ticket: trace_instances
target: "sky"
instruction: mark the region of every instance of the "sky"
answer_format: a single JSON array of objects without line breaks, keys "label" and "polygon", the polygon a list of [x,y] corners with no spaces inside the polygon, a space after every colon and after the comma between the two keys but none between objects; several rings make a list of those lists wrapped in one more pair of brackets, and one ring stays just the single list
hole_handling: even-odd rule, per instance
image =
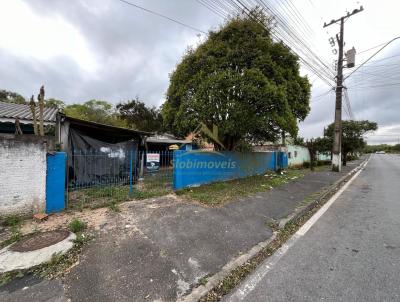
[{"label": "sky", "polygon": [[[0,88],[17,92],[28,98],[33,94],[37,94],[40,85],[44,84],[46,88],[46,97],[60,99],[68,103],[78,103],[93,99],[100,99],[115,103],[139,97],[149,105],[160,106],[164,100],[169,81],[169,75],[178,63],[188,47],[195,47],[206,38],[206,34],[159,17],[117,0],[0,0]],[[335,36],[339,29],[336,24],[323,29],[323,23],[335,19],[363,5],[364,11],[351,17],[345,24],[345,50],[356,47],[356,67],[380,49],[375,47],[400,35],[398,16],[400,2],[393,0],[329,0],[264,0],[276,11],[281,12],[291,26],[298,29],[302,39],[309,41],[312,48],[330,67],[338,56],[333,54],[328,39]],[[367,137],[370,144],[387,143],[398,143],[400,139],[400,39],[391,44],[348,78],[345,82],[353,114],[356,119],[367,119],[378,122],[379,130]],[[196,0],[128,0],[133,3],[180,21],[204,32],[217,29],[224,20],[203,6]],[[308,76],[312,85],[311,112],[304,122],[300,123],[300,135],[307,138],[321,136],[325,126],[333,121],[335,96],[333,90],[303,66],[301,73]],[[344,110],[343,117],[348,120],[349,114]],[[345,69],[345,74],[349,74],[354,69]]]}]

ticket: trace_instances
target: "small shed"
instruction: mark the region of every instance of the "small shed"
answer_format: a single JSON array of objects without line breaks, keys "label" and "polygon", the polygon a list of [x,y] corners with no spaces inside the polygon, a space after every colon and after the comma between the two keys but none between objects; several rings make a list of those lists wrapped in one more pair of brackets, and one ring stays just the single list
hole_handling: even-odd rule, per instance
[{"label": "small shed", "polygon": [[138,164],[139,148],[144,146],[145,139],[152,134],[152,133],[107,125],[69,117],[60,113],[56,136],[60,144],[60,148],[68,154],[68,181],[75,186],[116,182],[122,179],[128,180],[129,167],[133,164],[136,168]]}]

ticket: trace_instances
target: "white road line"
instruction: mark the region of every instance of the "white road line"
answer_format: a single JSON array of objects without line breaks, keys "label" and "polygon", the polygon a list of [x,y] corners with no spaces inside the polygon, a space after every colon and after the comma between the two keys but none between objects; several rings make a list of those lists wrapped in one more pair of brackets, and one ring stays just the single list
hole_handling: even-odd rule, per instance
[{"label": "white road line", "polygon": [[365,163],[361,165],[359,169],[345,185],[328,200],[306,223],[285,243],[265,262],[241,285],[239,287],[230,297],[228,301],[244,301],[249,293],[254,290],[257,285],[272,269],[294,244],[299,239],[306,234],[311,227],[316,223],[329,208],[348,187],[353,181],[359,175],[363,169],[368,163],[371,157],[370,156]]}]

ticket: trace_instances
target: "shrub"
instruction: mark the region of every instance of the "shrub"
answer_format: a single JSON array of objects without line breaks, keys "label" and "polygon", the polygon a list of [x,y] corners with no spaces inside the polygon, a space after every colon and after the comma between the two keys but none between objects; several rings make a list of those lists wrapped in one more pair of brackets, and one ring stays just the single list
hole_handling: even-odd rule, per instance
[{"label": "shrub", "polygon": [[22,218],[18,216],[14,215],[12,215],[7,217],[6,217],[2,224],[4,226],[9,227],[13,227],[17,226],[22,222]]},{"label": "shrub", "polygon": [[304,168],[310,168],[311,163],[309,162],[304,162],[303,165]]},{"label": "shrub", "polygon": [[77,233],[82,231],[86,228],[86,224],[82,221],[76,218],[75,218],[69,223],[68,227],[71,232]]}]

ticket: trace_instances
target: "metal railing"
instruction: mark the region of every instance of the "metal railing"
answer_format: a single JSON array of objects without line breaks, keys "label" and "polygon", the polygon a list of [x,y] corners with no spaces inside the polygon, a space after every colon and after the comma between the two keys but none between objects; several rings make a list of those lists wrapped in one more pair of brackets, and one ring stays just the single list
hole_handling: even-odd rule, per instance
[{"label": "metal railing", "polygon": [[150,151],[124,150],[121,149],[117,150],[104,150],[104,152],[78,151],[68,156],[67,187],[67,208],[97,207],[129,200],[148,198],[167,194],[172,192],[173,170],[172,164],[173,158],[173,151]]}]

